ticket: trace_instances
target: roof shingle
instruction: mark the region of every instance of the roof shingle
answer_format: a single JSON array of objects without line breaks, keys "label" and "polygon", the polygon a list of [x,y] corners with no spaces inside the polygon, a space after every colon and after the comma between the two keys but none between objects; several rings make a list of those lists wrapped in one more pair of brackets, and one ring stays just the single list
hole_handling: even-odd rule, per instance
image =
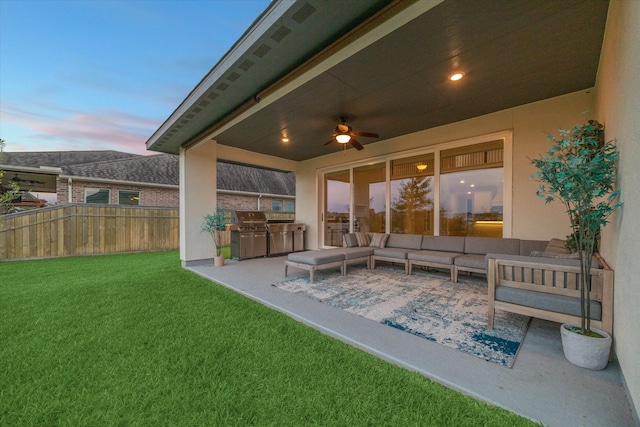
[{"label": "roof shingle", "polygon": [[[7,165],[37,168],[41,166],[57,167],[62,169],[64,175],[91,178],[98,178],[111,180],[174,185],[179,185],[179,156],[170,154],[159,154],[148,156],[112,151],[60,151],[58,152],[5,152],[3,163]],[[290,196],[295,196],[295,175],[290,172],[283,172],[230,163],[217,162],[217,186],[219,190],[237,191]]]}]

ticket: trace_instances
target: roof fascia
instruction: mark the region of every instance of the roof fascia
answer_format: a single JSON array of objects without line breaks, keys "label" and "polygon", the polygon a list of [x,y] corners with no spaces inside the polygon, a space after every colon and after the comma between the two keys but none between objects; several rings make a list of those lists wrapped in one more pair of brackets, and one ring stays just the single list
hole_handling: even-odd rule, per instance
[{"label": "roof fascia", "polygon": [[126,185],[131,185],[149,187],[155,187],[171,189],[179,189],[179,185],[165,184],[144,182],[130,181],[120,180],[116,180],[101,178],[96,178],[80,176],[70,175],[60,175],[59,178],[62,179],[71,179],[74,181],[81,181],[101,183],[111,184]]},{"label": "roof fascia", "polygon": [[14,172],[16,171],[28,173],[33,173],[51,175],[58,175],[62,173],[62,169],[55,167],[41,166],[37,168],[35,167],[18,166],[6,165],[0,165],[0,169],[6,172],[12,171]]},{"label": "roof fascia", "polygon": [[283,0],[276,0],[271,2],[267,8],[234,44],[230,49],[195,87],[176,109],[154,133],[147,142],[147,148],[152,147],[165,132],[184,114],[194,105],[196,101],[224,75],[234,64],[243,55],[247,52],[252,45],[272,27],[274,23],[284,15],[294,4],[294,2]]},{"label": "roof fascia", "polygon": [[185,149],[204,141],[212,139],[229,128],[239,123],[314,78],[346,59],[443,2],[445,0],[397,0],[369,18],[301,65],[256,95],[260,102],[249,100],[198,135],[182,144]]}]

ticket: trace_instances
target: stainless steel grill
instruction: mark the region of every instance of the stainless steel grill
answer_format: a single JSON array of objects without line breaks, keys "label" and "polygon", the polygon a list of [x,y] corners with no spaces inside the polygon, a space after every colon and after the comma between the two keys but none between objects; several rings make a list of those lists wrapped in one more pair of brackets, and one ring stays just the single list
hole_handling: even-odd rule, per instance
[{"label": "stainless steel grill", "polygon": [[267,256],[267,223],[265,214],[261,211],[236,211],[234,214],[234,224],[229,226],[231,241],[231,258],[244,259]]},{"label": "stainless steel grill", "polygon": [[304,234],[306,230],[306,226],[304,224],[294,223],[280,223],[276,222],[267,224],[268,232],[268,256],[271,256],[290,253],[304,250]]}]

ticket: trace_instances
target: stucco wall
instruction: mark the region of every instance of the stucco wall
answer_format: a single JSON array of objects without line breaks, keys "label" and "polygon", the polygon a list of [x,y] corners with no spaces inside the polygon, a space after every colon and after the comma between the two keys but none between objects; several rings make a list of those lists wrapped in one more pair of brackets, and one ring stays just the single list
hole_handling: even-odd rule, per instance
[{"label": "stucco wall", "polygon": [[586,110],[594,111],[594,95],[591,89],[514,108],[448,125],[415,133],[369,145],[363,151],[349,150],[302,162],[296,175],[296,193],[298,197],[296,218],[308,225],[307,242],[309,248],[316,248],[318,244],[318,231],[321,226],[319,211],[322,195],[315,196],[319,169],[342,164],[346,168],[352,163],[400,152],[498,132],[513,130],[513,152],[512,157],[513,171],[512,194],[513,199],[511,237],[531,239],[547,239],[566,236],[570,232],[569,223],[562,205],[558,204],[545,205],[543,201],[537,198],[535,192],[537,185],[530,177],[534,170],[528,159],[537,157],[545,152],[550,144],[546,138],[547,134],[557,134],[558,129],[566,129],[591,117],[580,114]]},{"label": "stucco wall", "polygon": [[640,364],[637,359],[640,352],[640,318],[638,312],[640,305],[640,264],[637,257],[640,252],[640,222],[637,217],[640,212],[640,192],[637,187],[640,180],[640,132],[638,126],[640,115],[640,80],[637,75],[640,68],[640,1],[611,1],[597,81],[597,115],[605,125],[607,139],[615,139],[620,151],[618,188],[622,191],[620,200],[625,204],[603,233],[603,252],[615,271],[614,326],[614,344],[626,383],[637,412],[640,408]]}]

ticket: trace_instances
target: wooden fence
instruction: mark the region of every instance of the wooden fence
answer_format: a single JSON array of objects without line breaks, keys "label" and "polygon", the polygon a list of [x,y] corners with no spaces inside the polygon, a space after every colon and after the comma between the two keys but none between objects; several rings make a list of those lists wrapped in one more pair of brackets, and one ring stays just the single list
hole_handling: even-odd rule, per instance
[{"label": "wooden fence", "polygon": [[179,208],[142,207],[111,205],[68,204],[1,216],[0,217],[0,261],[5,260],[60,257],[64,256],[169,250],[179,248]]}]

